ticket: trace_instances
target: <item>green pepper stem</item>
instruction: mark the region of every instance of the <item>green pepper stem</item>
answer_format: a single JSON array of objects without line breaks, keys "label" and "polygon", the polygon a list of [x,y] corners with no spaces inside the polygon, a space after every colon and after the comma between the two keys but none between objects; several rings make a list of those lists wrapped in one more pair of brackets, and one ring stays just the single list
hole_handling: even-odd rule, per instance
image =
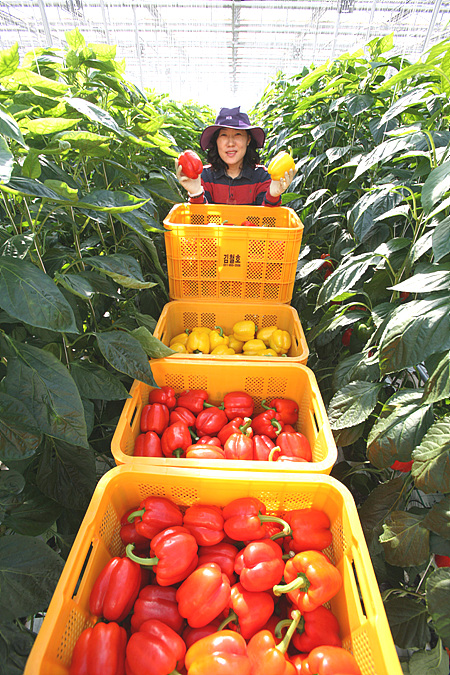
[{"label": "green pepper stem", "polygon": [[244,418],[245,422],[244,424],[239,426],[239,430],[245,435],[248,435],[247,432],[251,426],[252,420],[251,418]]},{"label": "green pepper stem", "polygon": [[217,329],[219,332],[220,337],[223,337],[223,328],[219,326],[215,325],[217,326],[214,326],[214,329]]},{"label": "green pepper stem", "polygon": [[261,406],[266,410],[271,410],[276,411],[276,409],[272,407],[270,407],[266,405],[266,400],[268,399],[263,399],[261,402]]},{"label": "green pepper stem", "polygon": [[229,614],[221,623],[217,629],[217,631],[219,631],[223,630],[225,626],[232,622],[237,622],[238,618],[237,614],[232,609]]},{"label": "green pepper stem", "polygon": [[129,515],[127,519],[129,523],[132,523],[133,522],[135,518],[144,516],[145,510],[146,509],[141,509],[135,511],[130,514]]},{"label": "green pepper stem", "polygon": [[271,421],[271,425],[275,428],[277,435],[281,433],[282,429],[282,427],[280,423],[276,419],[272,419]]},{"label": "green pepper stem", "polygon": [[284,585],[280,584],[273,587],[273,591],[274,595],[279,596],[284,593],[288,593],[297,590],[306,590],[310,584],[305,574],[301,573],[294,580],[289,583]]},{"label": "green pepper stem", "polygon": [[277,452],[281,452],[281,448],[278,446],[273,447],[270,452],[268,457],[268,461],[276,461],[274,458],[275,453]]},{"label": "green pepper stem", "polygon": [[176,448],[172,453],[173,456],[177,458],[181,458],[182,454],[183,456],[184,450],[181,448]]},{"label": "green pepper stem", "polygon": [[126,547],[126,556],[135,562],[143,566],[153,566],[157,564],[159,560],[159,557],[147,558],[142,558],[137,556],[133,553],[135,546],[134,544],[128,544]]},{"label": "green pepper stem", "polygon": [[275,522],[280,524],[284,527],[282,531],[270,537],[273,540],[282,537],[288,536],[292,534],[292,530],[289,524],[284,520],[278,517],[274,516],[268,516],[259,514],[260,522]]},{"label": "green pepper stem", "polygon": [[285,654],[289,646],[292,637],[299,623],[302,616],[299,610],[294,610],[291,614],[292,620],[288,629],[284,637],[281,642],[276,645],[276,649]]}]

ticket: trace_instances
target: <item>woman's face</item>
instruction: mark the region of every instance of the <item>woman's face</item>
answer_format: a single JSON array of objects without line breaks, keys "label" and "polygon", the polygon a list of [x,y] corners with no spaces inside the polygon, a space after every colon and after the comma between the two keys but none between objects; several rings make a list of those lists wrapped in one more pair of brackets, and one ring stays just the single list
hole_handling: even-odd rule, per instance
[{"label": "woman's face", "polygon": [[245,130],[241,130],[233,128],[225,128],[221,129],[217,138],[217,147],[220,158],[227,164],[229,169],[236,169],[241,167],[248,145],[250,142],[250,134]]}]

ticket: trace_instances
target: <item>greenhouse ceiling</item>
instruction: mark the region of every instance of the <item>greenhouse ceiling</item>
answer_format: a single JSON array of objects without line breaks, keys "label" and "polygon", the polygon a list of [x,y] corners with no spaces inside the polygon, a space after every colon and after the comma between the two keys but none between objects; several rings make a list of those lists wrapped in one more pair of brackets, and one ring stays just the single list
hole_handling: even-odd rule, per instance
[{"label": "greenhouse ceiling", "polygon": [[167,94],[178,101],[191,100],[210,105],[214,108],[239,104],[248,109],[258,100],[267,84],[280,71],[289,76],[300,73],[303,67],[318,66],[347,52],[353,53],[364,46],[373,38],[393,34],[395,52],[414,62],[428,47],[450,36],[450,0],[311,0],[283,1],[229,0],[224,2],[189,0],[130,1],[110,0],[3,0],[0,10],[0,47],[5,50],[17,42],[21,56],[36,47],[65,48],[65,32],[78,28],[87,43],[116,45],[116,59],[125,59],[126,67],[125,77],[139,86]]}]

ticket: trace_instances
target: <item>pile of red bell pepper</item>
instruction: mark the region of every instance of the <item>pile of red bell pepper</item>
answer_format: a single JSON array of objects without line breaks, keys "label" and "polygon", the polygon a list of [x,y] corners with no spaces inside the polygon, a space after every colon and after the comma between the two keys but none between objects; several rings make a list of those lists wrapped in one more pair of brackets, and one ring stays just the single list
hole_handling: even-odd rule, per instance
[{"label": "pile of red bell pepper", "polygon": [[332,611],[325,606],[342,588],[342,579],[339,571],[324,552],[332,543],[329,519],[325,513],[313,508],[291,510],[280,517],[267,514],[265,504],[253,496],[235,499],[222,508],[214,505],[193,504],[184,510],[166,497],[149,496],[122,516],[120,534],[126,553],[112,558],[101,571],[93,585],[88,604],[94,626],[83,630],[74,648],[69,675],[330,675],[361,675],[355,658],[342,647],[339,624]]},{"label": "pile of red bell pepper", "polygon": [[241,391],[228,392],[219,406],[209,403],[208,391],[199,389],[184,391],[176,395],[174,389],[168,386],[150,390],[148,403],[141,409],[140,432],[135,441],[134,456],[145,457],[172,457],[205,460],[214,459],[251,460],[285,462],[313,462],[310,444],[306,436],[295,429],[298,419],[298,405],[293,399],[273,398],[267,402],[263,399],[260,412],[256,413],[254,400],[248,393]]}]

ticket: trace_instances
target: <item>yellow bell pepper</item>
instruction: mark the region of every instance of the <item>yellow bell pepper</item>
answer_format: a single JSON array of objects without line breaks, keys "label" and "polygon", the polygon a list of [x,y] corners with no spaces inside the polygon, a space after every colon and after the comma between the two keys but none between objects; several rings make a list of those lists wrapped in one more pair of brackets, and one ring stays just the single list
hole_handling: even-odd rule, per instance
[{"label": "yellow bell pepper", "polygon": [[268,166],[268,171],[273,181],[274,180],[280,180],[288,170],[295,169],[295,163],[293,159],[290,154],[284,151],[281,151],[272,159]]},{"label": "yellow bell pepper", "polygon": [[186,347],[188,353],[201,353],[208,354],[210,351],[210,343],[209,334],[199,331],[194,331],[189,335]]},{"label": "yellow bell pepper", "polygon": [[276,353],[281,355],[285,354],[289,351],[292,342],[290,333],[287,331],[279,329],[275,330],[270,337],[269,343],[269,347],[275,351]]},{"label": "yellow bell pepper", "polygon": [[269,341],[270,337],[275,330],[277,330],[277,326],[276,325],[274,326],[270,326],[259,329],[256,335],[257,338],[262,340],[265,344],[267,346],[269,346]]},{"label": "yellow bell pepper", "polygon": [[262,340],[258,339],[252,339],[245,342],[243,346],[243,353],[246,355],[260,355],[262,351],[266,351],[266,346]]},{"label": "yellow bell pepper", "polygon": [[212,355],[234,355],[236,352],[226,344],[223,343],[218,345],[209,353]]},{"label": "yellow bell pepper", "polygon": [[187,353],[187,351],[186,346],[178,342],[173,342],[175,343],[171,343],[170,348],[174,351],[178,353]]},{"label": "yellow bell pepper", "polygon": [[215,326],[215,328],[209,333],[210,342],[211,354],[216,347],[222,344],[228,345],[229,341],[228,337],[223,335],[223,328]]},{"label": "yellow bell pepper", "polygon": [[178,334],[171,339],[169,345],[170,347],[174,343],[179,343],[183,345],[186,345],[188,339],[189,333],[185,331],[185,332]]},{"label": "yellow bell pepper", "polygon": [[227,335],[229,342],[228,344],[230,348],[232,348],[235,352],[236,353],[242,353],[243,349],[243,346],[244,342],[236,339],[233,334]]},{"label": "yellow bell pepper", "polygon": [[279,356],[276,351],[270,348],[268,348],[263,351],[262,351],[260,355],[263,356],[272,356],[276,357]]},{"label": "yellow bell pepper", "polygon": [[195,332],[199,332],[207,334],[211,334],[209,333],[213,330],[210,328],[201,326],[199,327],[194,327],[191,332],[191,333]]},{"label": "yellow bell pepper", "polygon": [[235,323],[232,329],[233,334],[236,340],[240,341],[244,343],[254,338],[256,330],[256,327],[253,321],[247,320],[243,320]]}]

